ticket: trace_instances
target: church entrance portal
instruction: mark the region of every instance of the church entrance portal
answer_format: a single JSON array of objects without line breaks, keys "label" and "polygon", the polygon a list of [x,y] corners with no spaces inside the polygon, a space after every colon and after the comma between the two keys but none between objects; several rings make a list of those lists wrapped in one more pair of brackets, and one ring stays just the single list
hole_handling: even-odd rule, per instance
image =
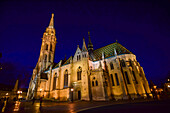
[{"label": "church entrance portal", "polygon": [[81,91],[78,91],[78,100],[81,100]]}]

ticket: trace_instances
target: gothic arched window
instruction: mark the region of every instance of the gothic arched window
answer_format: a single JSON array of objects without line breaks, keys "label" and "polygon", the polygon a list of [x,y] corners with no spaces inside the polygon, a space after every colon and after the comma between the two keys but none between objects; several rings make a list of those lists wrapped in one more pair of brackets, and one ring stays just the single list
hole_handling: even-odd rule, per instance
[{"label": "gothic arched window", "polygon": [[119,85],[119,81],[117,73],[115,73],[115,77],[116,79],[117,85]]},{"label": "gothic arched window", "polygon": [[113,63],[111,62],[110,61],[110,66],[111,70],[114,69]]},{"label": "gothic arched window", "polygon": [[113,75],[111,73],[110,77],[111,75],[112,86],[115,86],[114,81]]},{"label": "gothic arched window", "polygon": [[82,68],[79,66],[77,70],[77,80],[81,80],[81,78]]},{"label": "gothic arched window", "polygon": [[64,73],[64,87],[68,87],[68,70],[66,69]]},{"label": "gothic arched window", "polygon": [[92,81],[92,86],[94,86],[94,81]]},{"label": "gothic arched window", "polygon": [[47,43],[45,47],[46,49],[47,51],[48,49],[48,45]]},{"label": "gothic arched window", "polygon": [[126,81],[127,79],[127,84],[131,84],[130,83],[127,71],[125,71]]},{"label": "gothic arched window", "polygon": [[57,89],[56,88],[57,78],[57,73],[55,73],[53,81],[53,90]]},{"label": "gothic arched window", "polygon": [[77,56],[77,62],[79,60],[79,56]]},{"label": "gothic arched window", "polygon": [[136,78],[135,72],[133,70],[132,73],[135,80],[136,84],[138,84],[138,82]]},{"label": "gothic arched window", "polygon": [[98,86],[98,81],[96,79],[96,86]]},{"label": "gothic arched window", "polygon": [[79,54],[79,60],[81,60],[81,56]]},{"label": "gothic arched window", "polygon": [[45,53],[45,61],[47,61],[47,55]]},{"label": "gothic arched window", "polygon": [[121,65],[122,67],[126,67],[125,61],[123,60],[121,60]]},{"label": "gothic arched window", "polygon": [[52,44],[50,44],[50,51],[52,51]]},{"label": "gothic arched window", "polygon": [[51,54],[49,54],[49,63],[51,60]]}]

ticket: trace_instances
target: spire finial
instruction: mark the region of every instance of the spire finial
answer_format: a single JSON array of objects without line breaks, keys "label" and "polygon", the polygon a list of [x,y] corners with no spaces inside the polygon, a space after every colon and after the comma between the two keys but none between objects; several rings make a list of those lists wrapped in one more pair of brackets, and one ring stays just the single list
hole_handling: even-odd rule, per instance
[{"label": "spire finial", "polygon": [[50,21],[49,28],[54,28],[54,13],[52,13],[52,16]]},{"label": "spire finial", "polygon": [[88,50],[93,50],[93,45],[91,41],[90,35],[90,31],[88,31],[89,42],[88,43]]},{"label": "spire finial", "polygon": [[90,31],[88,31],[88,36],[90,36]]},{"label": "spire finial", "polygon": [[116,43],[118,43],[118,40],[116,40]]},{"label": "spire finial", "polygon": [[87,51],[87,48],[85,42],[85,38],[83,36],[83,42],[82,51]]}]

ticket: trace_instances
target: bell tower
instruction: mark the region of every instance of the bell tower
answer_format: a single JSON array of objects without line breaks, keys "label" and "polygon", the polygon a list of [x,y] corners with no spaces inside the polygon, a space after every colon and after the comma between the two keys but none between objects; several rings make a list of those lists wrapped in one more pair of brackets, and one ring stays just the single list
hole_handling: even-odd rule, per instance
[{"label": "bell tower", "polygon": [[39,59],[37,64],[38,64],[39,67],[41,71],[45,70],[50,65],[54,62],[54,56],[55,52],[56,40],[57,40],[55,35],[54,22],[54,15],[53,13],[49,24],[49,25],[46,29],[43,35],[41,48],[40,53]]}]

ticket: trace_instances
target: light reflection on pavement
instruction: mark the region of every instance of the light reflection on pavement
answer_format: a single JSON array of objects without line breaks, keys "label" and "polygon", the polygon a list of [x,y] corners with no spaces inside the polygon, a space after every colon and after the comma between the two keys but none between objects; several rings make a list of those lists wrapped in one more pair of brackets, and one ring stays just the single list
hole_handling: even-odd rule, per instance
[{"label": "light reflection on pavement", "polygon": [[17,101],[15,103],[14,110],[12,111],[19,111],[20,105],[21,102]]},{"label": "light reflection on pavement", "polygon": [[[55,112],[62,113],[74,113],[91,108],[95,108],[100,106],[104,106],[117,104],[130,103],[127,101],[119,101],[115,102],[117,101],[112,102],[114,101],[104,102],[92,102],[82,101],[72,102],[74,103],[70,102],[58,102],[44,101],[43,100],[42,105],[40,108],[40,104],[38,100],[33,104],[33,106],[31,101],[25,101],[19,102],[21,101],[16,101],[11,110],[9,111],[16,113],[57,113]],[[7,103],[7,107],[8,109],[8,105]],[[131,102],[132,103],[135,101]]]}]

